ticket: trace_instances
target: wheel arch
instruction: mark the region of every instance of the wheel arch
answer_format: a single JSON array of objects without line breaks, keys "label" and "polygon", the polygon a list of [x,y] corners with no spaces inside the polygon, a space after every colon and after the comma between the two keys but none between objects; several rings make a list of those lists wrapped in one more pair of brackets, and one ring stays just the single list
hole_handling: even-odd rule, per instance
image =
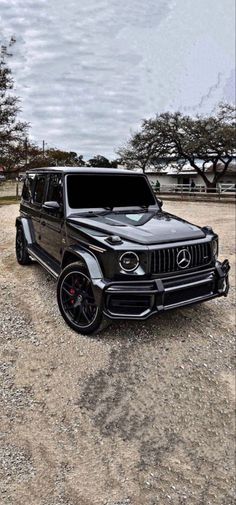
[{"label": "wheel arch", "polygon": [[35,240],[34,239],[34,235],[31,220],[27,218],[19,216],[16,218],[15,225],[18,229],[21,226],[23,229],[24,234],[27,245],[28,245],[32,244]]},{"label": "wheel arch", "polygon": [[73,247],[65,250],[63,256],[61,266],[62,270],[63,269],[70,264],[74,262],[78,262],[81,263],[81,266],[85,267],[89,274],[92,279],[103,279],[103,274],[100,265],[96,257],[93,253],[86,251],[78,247]]}]

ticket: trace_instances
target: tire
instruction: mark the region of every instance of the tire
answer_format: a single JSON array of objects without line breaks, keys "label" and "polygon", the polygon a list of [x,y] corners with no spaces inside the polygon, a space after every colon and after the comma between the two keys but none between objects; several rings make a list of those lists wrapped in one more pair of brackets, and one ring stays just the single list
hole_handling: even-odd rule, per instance
[{"label": "tire", "polygon": [[108,324],[107,320],[104,318],[101,307],[96,305],[92,289],[91,279],[86,269],[78,263],[72,263],[63,269],[59,277],[57,287],[57,299],[59,308],[62,316],[68,325],[74,330],[79,333],[86,335],[97,333],[105,329]]},{"label": "tire", "polygon": [[26,240],[24,234],[23,227],[20,225],[17,226],[16,235],[16,244],[15,242],[16,256],[17,260],[20,265],[29,265],[31,262],[27,249]]}]

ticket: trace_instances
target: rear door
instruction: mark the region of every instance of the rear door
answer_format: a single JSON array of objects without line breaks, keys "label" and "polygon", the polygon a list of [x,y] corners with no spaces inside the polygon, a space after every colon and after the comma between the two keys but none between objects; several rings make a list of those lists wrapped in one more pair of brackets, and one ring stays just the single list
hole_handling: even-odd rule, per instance
[{"label": "rear door", "polygon": [[60,205],[60,209],[57,211],[45,209],[42,208],[41,217],[41,245],[45,251],[58,261],[61,262],[64,234],[64,221],[63,198],[63,193],[62,174],[58,173],[53,174],[48,174],[47,189],[44,201],[55,201]]}]

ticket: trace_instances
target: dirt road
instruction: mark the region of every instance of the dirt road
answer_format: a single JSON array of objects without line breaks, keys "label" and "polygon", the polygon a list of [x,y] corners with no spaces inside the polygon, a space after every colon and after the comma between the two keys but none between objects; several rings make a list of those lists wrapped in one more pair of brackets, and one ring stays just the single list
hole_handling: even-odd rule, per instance
[{"label": "dirt road", "polygon": [[19,209],[16,205],[0,207],[0,291],[1,295],[0,330],[0,504],[6,505],[233,505],[234,451],[234,380],[232,354],[234,337],[235,266],[234,205],[166,202],[164,208],[185,217],[193,222],[212,225],[221,238],[220,257],[229,259],[232,265],[230,296],[193,307],[174,311],[154,318],[145,323],[119,323],[112,326],[100,337],[84,337],[75,333],[64,324],[57,307],[55,293],[56,284],[39,266],[21,267],[16,262],[14,252],[14,221]]}]

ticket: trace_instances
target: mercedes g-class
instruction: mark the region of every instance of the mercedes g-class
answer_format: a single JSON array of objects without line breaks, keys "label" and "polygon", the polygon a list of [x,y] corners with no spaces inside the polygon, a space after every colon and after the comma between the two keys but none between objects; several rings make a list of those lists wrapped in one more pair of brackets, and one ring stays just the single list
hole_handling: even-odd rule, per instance
[{"label": "mercedes g-class", "polygon": [[16,221],[16,256],[20,265],[28,265],[32,259],[40,263],[57,281],[57,298],[60,311],[67,324],[82,334],[90,334],[103,328],[108,321],[123,319],[145,320],[154,314],[221,296],[227,296],[229,287],[228,274],[230,266],[227,259],[222,263],[218,261],[218,237],[210,226],[199,227],[162,210],[162,203],[155,195],[146,175],[127,170],[94,168],[49,167],[28,171],[25,178],[20,206],[20,214]]}]

